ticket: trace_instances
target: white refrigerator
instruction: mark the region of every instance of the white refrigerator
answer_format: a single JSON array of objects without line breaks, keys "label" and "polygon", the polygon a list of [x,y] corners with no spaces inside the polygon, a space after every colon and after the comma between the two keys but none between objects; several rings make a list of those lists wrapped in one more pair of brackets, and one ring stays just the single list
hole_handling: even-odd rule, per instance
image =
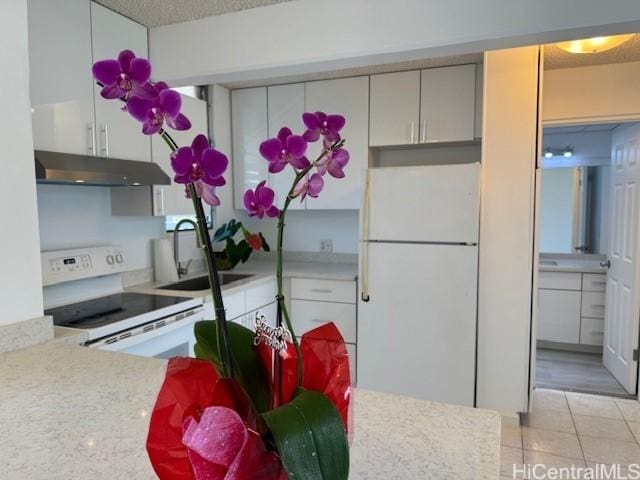
[{"label": "white refrigerator", "polygon": [[476,367],[479,201],[479,163],[461,164],[369,169],[365,178],[365,192],[361,215],[361,226],[358,328],[358,387],[474,407]]}]

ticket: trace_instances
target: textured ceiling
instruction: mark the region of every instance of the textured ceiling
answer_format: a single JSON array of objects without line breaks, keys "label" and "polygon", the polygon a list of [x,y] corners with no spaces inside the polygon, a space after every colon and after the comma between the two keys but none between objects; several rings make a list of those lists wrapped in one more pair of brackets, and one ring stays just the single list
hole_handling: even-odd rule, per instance
[{"label": "textured ceiling", "polygon": [[562,50],[554,44],[545,45],[544,51],[545,69],[549,70],[553,69],[570,68],[594,65],[640,61],[640,34],[635,34],[632,39],[617,47],[605,52],[592,54],[574,54]]},{"label": "textured ceiling", "polygon": [[363,67],[335,70],[328,72],[320,72],[302,75],[280,77],[276,79],[271,79],[267,82],[258,80],[231,82],[223,85],[229,88],[243,88],[256,86],[292,83],[306,81],[321,80],[373,74],[393,72],[426,68],[474,63],[478,64],[483,62],[483,53],[470,54],[433,58],[387,64],[374,65]]},{"label": "textured ceiling", "polygon": [[165,25],[183,22],[201,18],[285,2],[290,0],[95,0],[100,4],[149,27]]}]

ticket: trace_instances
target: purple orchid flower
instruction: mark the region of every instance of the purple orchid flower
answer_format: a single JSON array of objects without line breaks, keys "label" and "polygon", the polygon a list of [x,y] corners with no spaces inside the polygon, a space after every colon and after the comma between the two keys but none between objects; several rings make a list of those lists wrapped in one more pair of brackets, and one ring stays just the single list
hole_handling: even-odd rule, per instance
[{"label": "purple orchid flower", "polygon": [[175,130],[187,130],[191,127],[191,123],[186,116],[180,113],[181,105],[181,98],[179,93],[168,88],[167,84],[163,82],[159,82],[154,85],[157,92],[156,98],[152,99],[147,99],[134,95],[128,100],[127,109],[132,116],[137,120],[143,123],[143,127],[142,132],[147,135],[151,135],[160,131],[165,121],[169,127]]},{"label": "purple orchid flower", "polygon": [[261,154],[269,163],[269,173],[277,173],[283,170],[287,164],[291,164],[296,169],[301,170],[309,166],[310,162],[304,155],[307,148],[307,143],[302,136],[294,135],[289,128],[285,127],[280,129],[276,138],[272,138],[262,142],[259,148]]},{"label": "purple orchid flower", "polygon": [[323,188],[324,184],[322,177],[319,173],[315,173],[309,176],[308,174],[297,183],[293,191],[293,196],[295,197],[300,196],[300,202],[305,201],[304,200],[307,195],[313,198],[317,198],[318,195]]},{"label": "purple orchid flower", "polygon": [[342,148],[331,149],[331,143],[325,138],[323,142],[326,153],[321,158],[316,164],[318,172],[321,176],[328,172],[328,173],[335,178],[344,178],[345,175],[343,169],[349,161],[350,157],[348,151]]},{"label": "purple orchid flower", "polygon": [[255,216],[262,219],[265,214],[269,217],[277,217],[279,214],[279,210],[273,203],[275,199],[275,195],[274,191],[265,185],[267,181],[263,181],[258,184],[255,190],[247,190],[244,195],[243,202],[246,210],[250,216]]},{"label": "purple orchid flower", "polygon": [[183,184],[194,183],[199,184],[199,182],[215,187],[224,185],[226,183],[223,175],[228,166],[228,158],[221,152],[211,147],[207,137],[201,134],[196,136],[192,142],[191,146],[182,147],[176,150],[171,156],[171,166],[175,173],[174,181]]},{"label": "purple orchid flower", "polygon": [[[205,203],[211,206],[219,206],[221,202],[215,191],[217,186],[221,185],[209,185],[201,180],[197,180],[194,184],[196,191],[197,196],[203,199]],[[191,198],[190,190],[189,190],[188,185],[185,189],[185,194],[187,198]],[[220,177],[222,181],[221,186],[225,184],[224,178]]]},{"label": "purple orchid flower", "polygon": [[308,142],[314,142],[318,140],[321,135],[332,143],[339,141],[341,138],[339,132],[344,126],[346,121],[344,116],[340,115],[328,115],[323,112],[317,112],[313,113],[307,112],[302,115],[303,122],[307,128],[302,137]]},{"label": "purple orchid flower", "polygon": [[141,58],[137,58],[133,52],[129,50],[124,50],[119,53],[117,60],[113,59],[102,60],[94,63],[92,67],[92,72],[95,80],[102,85],[101,96],[106,99],[123,99],[127,100],[133,95],[148,99],[153,98],[157,93],[156,89],[149,82],[151,71],[151,64],[147,59]]}]

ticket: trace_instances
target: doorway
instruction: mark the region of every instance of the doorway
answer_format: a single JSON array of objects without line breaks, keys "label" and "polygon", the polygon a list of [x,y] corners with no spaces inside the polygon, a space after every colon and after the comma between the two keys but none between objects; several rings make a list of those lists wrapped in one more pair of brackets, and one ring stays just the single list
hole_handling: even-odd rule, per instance
[{"label": "doorway", "polygon": [[638,317],[631,312],[638,310],[636,287],[640,264],[637,260],[639,203],[636,185],[640,183],[640,123],[611,123],[553,126],[543,128],[540,185],[538,237],[539,241],[537,311],[536,387],[621,397],[636,397],[638,372],[634,352],[638,347]]}]

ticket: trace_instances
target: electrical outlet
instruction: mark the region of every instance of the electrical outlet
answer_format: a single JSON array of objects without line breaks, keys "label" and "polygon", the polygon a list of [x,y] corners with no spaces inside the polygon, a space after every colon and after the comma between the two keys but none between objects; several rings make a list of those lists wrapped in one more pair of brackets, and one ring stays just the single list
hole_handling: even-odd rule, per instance
[{"label": "electrical outlet", "polygon": [[333,251],[333,243],[331,239],[321,239],[320,242],[320,251],[326,253],[332,253]]}]

